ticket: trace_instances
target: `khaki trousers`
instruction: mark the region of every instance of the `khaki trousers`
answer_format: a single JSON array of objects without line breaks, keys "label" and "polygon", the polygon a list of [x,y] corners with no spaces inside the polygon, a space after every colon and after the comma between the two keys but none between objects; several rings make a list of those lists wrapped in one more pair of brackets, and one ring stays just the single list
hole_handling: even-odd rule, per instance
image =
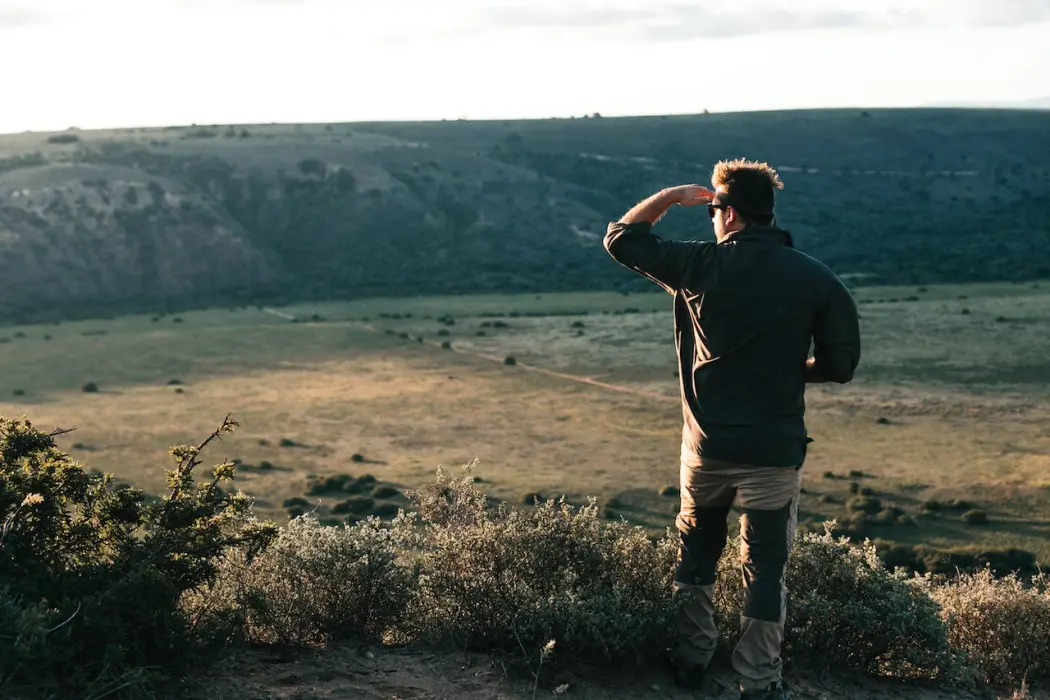
[{"label": "khaki trousers", "polygon": [[681,507],[676,523],[680,536],[679,562],[675,572],[674,595],[679,602],[677,656],[680,664],[706,667],[714,654],[719,637],[714,618],[713,592],[718,561],[724,549],[728,531],[727,518],[734,501],[740,506],[740,566],[743,583],[743,594],[740,639],[734,650],[732,662],[743,691],[762,689],[781,680],[781,651],[786,613],[785,570],[797,529],[797,510],[802,468],[758,467],[704,459],[700,467],[681,466]]}]

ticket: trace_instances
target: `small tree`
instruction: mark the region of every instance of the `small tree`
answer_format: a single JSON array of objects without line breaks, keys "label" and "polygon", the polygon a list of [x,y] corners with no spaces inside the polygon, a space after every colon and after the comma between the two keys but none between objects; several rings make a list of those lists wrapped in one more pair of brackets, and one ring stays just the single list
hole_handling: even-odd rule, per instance
[{"label": "small tree", "polygon": [[149,504],[140,490],[114,484],[113,476],[89,471],[55,447],[54,438],[63,432],[42,433],[28,421],[0,418],[0,637],[0,696],[102,697],[131,686],[142,688],[150,678],[143,669],[175,669],[197,658],[203,644],[227,637],[234,624],[221,610],[188,618],[180,606],[181,595],[213,578],[220,555],[231,547],[253,557],[275,533],[272,523],[257,523],[250,515],[251,500],[243,494],[228,493],[219,485],[234,478],[232,463],[216,465],[209,479],[198,483],[194,475],[202,449],[237,425],[229,418],[199,445],[172,447],[176,465],[168,474],[169,494]]}]

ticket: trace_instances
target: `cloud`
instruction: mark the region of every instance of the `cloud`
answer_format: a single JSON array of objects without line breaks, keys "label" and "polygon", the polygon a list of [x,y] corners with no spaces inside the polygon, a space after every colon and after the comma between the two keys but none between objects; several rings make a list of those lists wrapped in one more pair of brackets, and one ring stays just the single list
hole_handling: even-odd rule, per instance
[{"label": "cloud", "polygon": [[562,5],[524,5],[482,8],[473,13],[470,30],[549,28],[625,32],[646,38],[681,39],[742,36],[767,32],[850,28],[882,30],[916,28],[976,28],[1014,26],[1050,21],[1050,3],[1046,0],[999,0],[994,3],[977,0],[928,0],[919,7],[906,0],[891,0],[845,9],[821,0],[800,0],[790,10],[775,0],[756,0],[727,3],[667,1],[652,0],[647,4],[608,3],[601,7],[563,0]]},{"label": "cloud", "polygon": [[47,13],[28,7],[21,7],[17,6],[9,7],[4,7],[0,6],[0,30],[9,29],[46,24],[53,21],[53,17]]}]

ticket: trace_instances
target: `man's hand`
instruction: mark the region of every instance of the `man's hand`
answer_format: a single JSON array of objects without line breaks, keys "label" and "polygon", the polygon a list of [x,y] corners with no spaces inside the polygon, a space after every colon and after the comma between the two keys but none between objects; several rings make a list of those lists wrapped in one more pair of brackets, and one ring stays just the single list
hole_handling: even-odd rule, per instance
[{"label": "man's hand", "polygon": [[682,206],[694,206],[711,202],[715,196],[715,192],[702,186],[693,184],[689,184],[670,188],[676,203]]}]

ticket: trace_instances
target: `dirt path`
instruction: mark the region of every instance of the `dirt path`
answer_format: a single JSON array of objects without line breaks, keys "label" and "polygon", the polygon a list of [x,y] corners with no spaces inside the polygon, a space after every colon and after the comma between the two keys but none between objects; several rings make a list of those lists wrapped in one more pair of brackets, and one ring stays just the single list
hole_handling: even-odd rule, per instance
[{"label": "dirt path", "polygon": [[[556,371],[516,361],[515,366],[524,370],[617,392],[625,393],[662,401],[679,402],[678,397],[656,392],[652,392],[628,386],[614,384],[587,377]],[[505,358],[485,353],[466,350],[453,346],[450,342],[450,347],[446,349],[459,354],[502,364]],[[378,334],[383,330],[369,323],[363,322],[346,321],[361,328]],[[291,321],[298,317],[270,308],[263,308],[262,311]],[[437,341],[424,340],[423,344],[436,348],[444,349],[442,343]]]},{"label": "dirt path", "polygon": [[[691,699],[734,700],[739,697],[730,670],[720,668],[709,678],[703,692],[691,693],[674,688],[669,671],[663,668],[644,668],[614,672],[543,670],[537,688],[528,672],[510,670],[498,656],[356,646],[342,646],[324,650],[299,652],[287,657],[268,651],[243,652],[225,664],[220,675],[173,690],[174,696],[188,700],[421,700],[523,700],[554,695],[582,700],[687,700]],[[1009,690],[973,692],[924,684],[911,684],[847,675],[819,676],[812,674],[788,676],[793,699],[800,700],[971,700],[1012,697]],[[1029,697],[1042,699],[1050,697],[1046,692],[1035,692]]]}]

